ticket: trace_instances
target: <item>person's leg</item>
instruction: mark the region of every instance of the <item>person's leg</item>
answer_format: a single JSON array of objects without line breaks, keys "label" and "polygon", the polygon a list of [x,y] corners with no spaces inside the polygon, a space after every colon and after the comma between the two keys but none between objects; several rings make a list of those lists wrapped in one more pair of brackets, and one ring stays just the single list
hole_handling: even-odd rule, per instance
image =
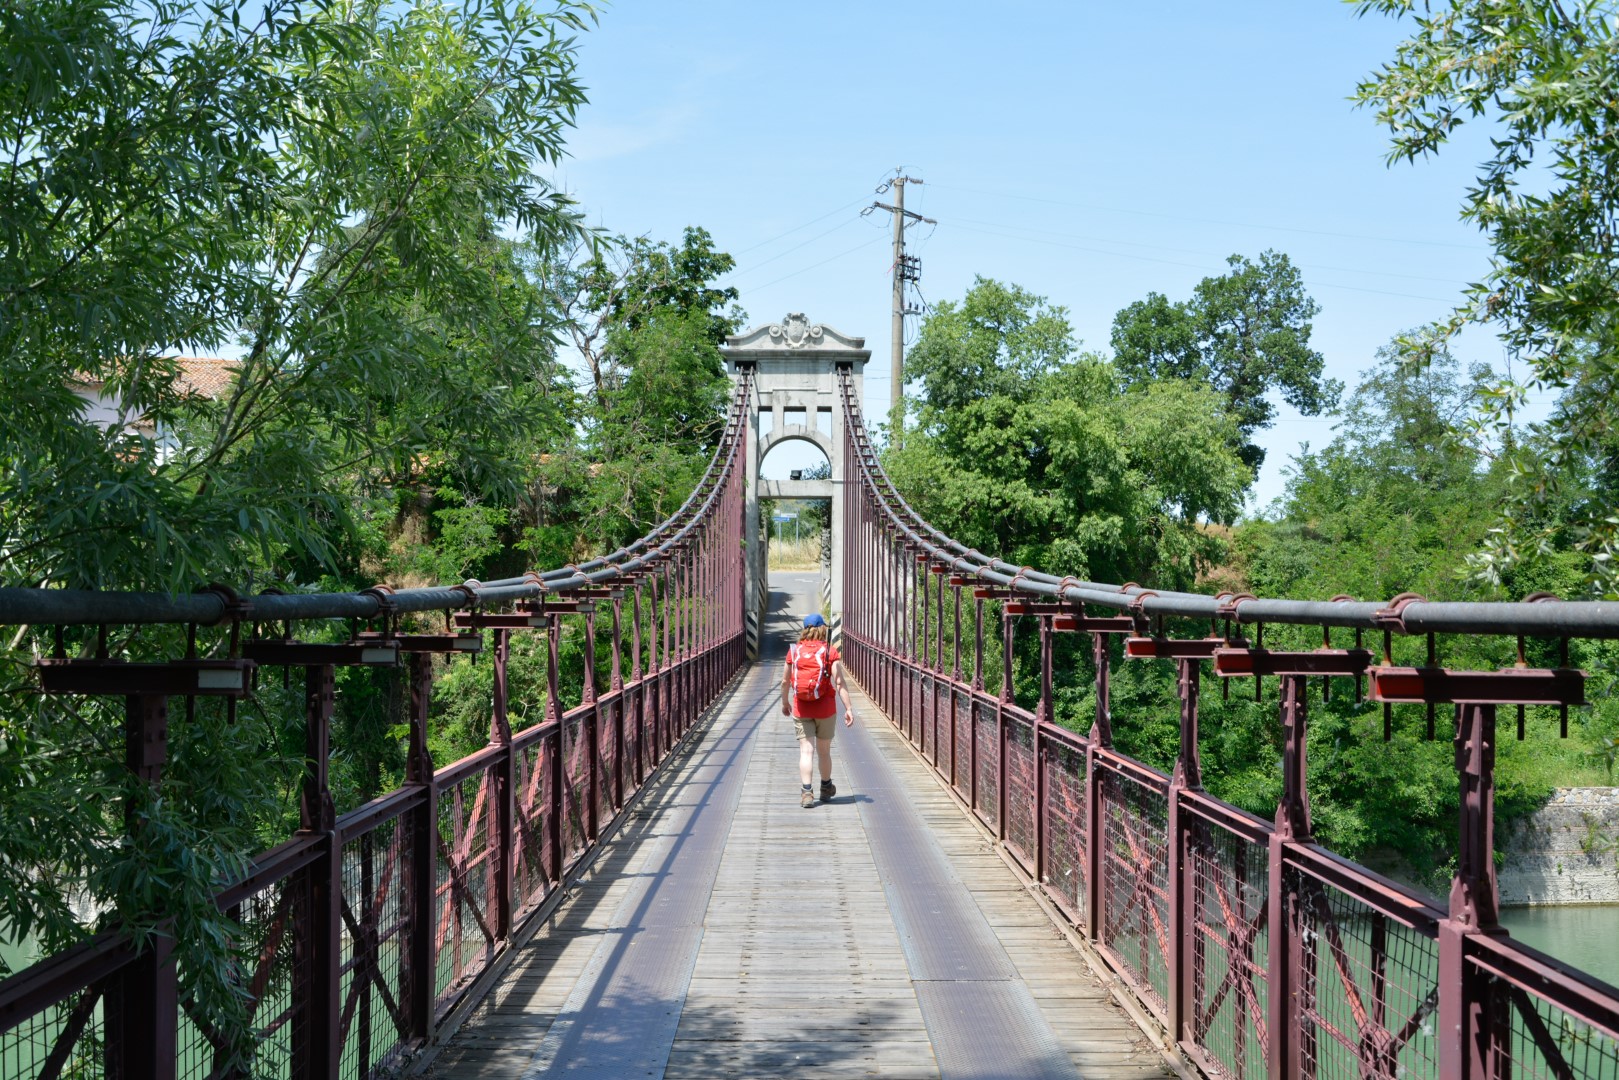
[{"label": "person's leg", "polygon": [[[831,752],[832,740],[828,738],[817,738],[816,743],[820,776],[823,783],[830,783],[832,779],[832,765]],[[803,775],[808,775],[806,770]]]},{"label": "person's leg", "polygon": [[813,807],[817,801],[812,789],[815,735],[815,720],[794,720],[797,727],[800,753],[799,764],[801,783],[801,806],[805,808]]}]

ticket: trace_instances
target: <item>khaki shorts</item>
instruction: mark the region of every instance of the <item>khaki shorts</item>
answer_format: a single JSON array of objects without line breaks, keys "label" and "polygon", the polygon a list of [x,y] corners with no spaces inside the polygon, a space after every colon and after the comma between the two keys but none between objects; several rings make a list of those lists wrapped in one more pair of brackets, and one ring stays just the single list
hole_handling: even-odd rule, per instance
[{"label": "khaki shorts", "polygon": [[808,741],[814,739],[825,740],[829,741],[833,739],[837,723],[837,716],[816,719],[810,718],[794,718],[794,723],[798,730],[796,735],[800,741]]}]

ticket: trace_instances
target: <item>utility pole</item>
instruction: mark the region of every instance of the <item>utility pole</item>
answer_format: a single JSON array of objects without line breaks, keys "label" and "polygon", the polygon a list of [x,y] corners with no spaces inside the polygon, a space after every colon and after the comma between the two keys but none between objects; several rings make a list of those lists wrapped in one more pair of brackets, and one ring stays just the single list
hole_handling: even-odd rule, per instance
[{"label": "utility pole", "polygon": [[903,322],[905,315],[920,313],[920,307],[908,307],[905,301],[905,283],[920,281],[920,259],[914,256],[906,256],[904,248],[904,230],[912,221],[936,224],[934,220],[904,209],[905,184],[923,184],[922,179],[909,177],[901,173],[877,189],[879,195],[892,188],[895,200],[893,205],[875,201],[867,210],[880,209],[891,212],[893,221],[892,305],[891,324],[891,388],[895,446],[903,445]]}]

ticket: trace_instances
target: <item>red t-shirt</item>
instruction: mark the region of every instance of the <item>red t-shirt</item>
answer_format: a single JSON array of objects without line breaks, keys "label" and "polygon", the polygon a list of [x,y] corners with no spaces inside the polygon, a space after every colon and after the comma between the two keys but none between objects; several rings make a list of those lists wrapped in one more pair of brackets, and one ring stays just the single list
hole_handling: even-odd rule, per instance
[{"label": "red t-shirt", "polygon": [[[819,698],[801,696],[795,693],[793,701],[793,714],[796,719],[818,719],[836,716],[836,692],[835,683],[829,683]],[[840,652],[828,643],[827,648],[828,672],[840,659]],[[790,681],[793,677],[793,666],[790,653],[787,669],[787,677]]]}]

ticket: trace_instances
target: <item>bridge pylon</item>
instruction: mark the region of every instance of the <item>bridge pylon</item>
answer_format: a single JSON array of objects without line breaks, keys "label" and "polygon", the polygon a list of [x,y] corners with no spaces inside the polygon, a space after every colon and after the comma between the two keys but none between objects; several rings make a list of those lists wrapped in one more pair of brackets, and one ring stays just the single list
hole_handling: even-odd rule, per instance
[{"label": "bridge pylon", "polygon": [[[760,531],[759,498],[827,498],[831,504],[831,556],[821,590],[835,641],[841,637],[843,552],[841,548],[844,514],[843,414],[839,404],[837,374],[841,368],[852,372],[856,396],[863,396],[863,370],[871,355],[864,338],[850,337],[828,326],[810,323],[803,313],[792,312],[777,323],[756,326],[729,338],[722,351],[732,378],[751,371],[755,390],[749,405],[745,460],[746,617],[749,659],[756,659],[768,596],[767,548]],[[832,466],[830,480],[761,480],[760,464],[772,448],[795,439],[817,445]]]}]

